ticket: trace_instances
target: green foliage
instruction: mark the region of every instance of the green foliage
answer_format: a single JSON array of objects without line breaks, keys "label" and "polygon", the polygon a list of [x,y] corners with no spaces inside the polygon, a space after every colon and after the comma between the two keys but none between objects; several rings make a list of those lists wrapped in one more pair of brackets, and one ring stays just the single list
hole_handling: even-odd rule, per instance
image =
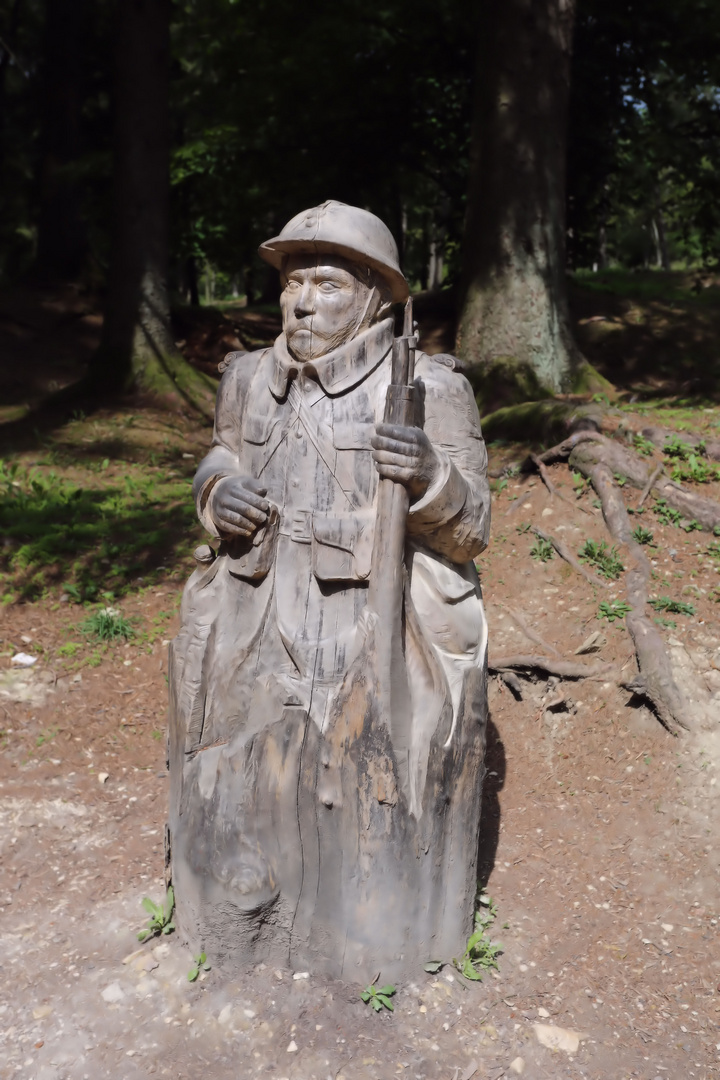
[{"label": "green foliage", "polygon": [[370,1004],[374,1011],[378,1013],[384,1008],[390,1011],[395,1011],[390,998],[396,994],[396,988],[389,984],[378,989],[374,984],[369,984],[360,994],[361,1000],[366,1004]]},{"label": "green foliage", "polygon": [[143,942],[154,936],[161,934],[166,935],[172,932],[175,928],[172,918],[174,907],[174,891],[171,885],[167,890],[165,898],[161,904],[156,903],[146,896],[141,904],[151,917],[146,928],[140,931],[137,936],[139,941]]},{"label": "green foliage", "polygon": [[597,616],[598,619],[606,619],[611,623],[618,619],[623,619],[632,610],[632,606],[623,601],[616,601],[608,602],[604,601],[600,603]]},{"label": "green foliage", "polygon": [[615,581],[625,569],[618,556],[616,546],[609,548],[605,541],[596,542],[588,539],[578,553],[582,561],[594,566],[603,577]]},{"label": "green foliage", "polygon": [[631,535],[636,542],[642,545],[652,544],[654,538],[652,531],[639,524],[633,531]]},{"label": "green foliage", "polygon": [[663,499],[658,499],[655,503],[653,509],[657,516],[661,524],[679,526],[682,519],[681,513],[668,505],[667,500]]},{"label": "green foliage", "polygon": [[104,607],[87,617],[80,626],[80,630],[86,635],[95,637],[99,640],[113,642],[121,640],[128,640],[135,635],[135,631],[118,609],[110,607]]},{"label": "green foliage", "polygon": [[67,657],[71,658],[75,656],[78,651],[82,648],[82,644],[75,642],[69,642],[62,646],[58,650],[58,654],[63,657]]},{"label": "green foliage", "polygon": [[662,452],[669,457],[683,461],[687,461],[693,452],[693,447],[676,435],[674,435],[667,438],[663,446]]},{"label": "green foliage", "polygon": [[160,565],[175,558],[178,552],[189,555],[199,533],[188,480],[167,476],[165,470],[148,466],[128,466],[122,482],[103,473],[102,486],[87,487],[45,468],[21,468],[15,463],[0,460],[0,531],[5,543],[0,549],[0,580],[4,578],[14,600],[32,600],[49,586],[58,585],[76,603],[120,595],[133,588],[139,577],[150,577]]},{"label": "green foliage", "polygon": [[676,629],[677,625],[675,621],[661,617],[657,618],[653,618],[653,622],[665,628]]},{"label": "green foliage", "polygon": [[650,456],[653,452],[655,448],[652,442],[640,434],[635,434],[633,441],[634,449],[640,454],[644,456]]},{"label": "green foliage", "polygon": [[712,558],[720,561],[720,542],[715,541],[709,544],[706,550],[706,554]]},{"label": "green foliage", "polygon": [[187,975],[188,982],[194,982],[199,976],[201,970],[207,971],[211,970],[211,966],[207,961],[207,957],[204,951],[198,955],[193,957],[194,963]]},{"label": "green foliage", "polygon": [[522,523],[516,527],[516,532],[521,535],[526,533],[530,531],[531,527],[531,523]]},{"label": "green foliage", "polygon": [[492,968],[499,969],[497,958],[503,951],[502,943],[493,943],[489,938],[487,933],[497,916],[497,904],[487,895],[482,893],[478,896],[474,920],[474,931],[468,940],[465,951],[460,958],[453,958],[453,964],[464,977],[471,981],[482,981],[483,972]]},{"label": "green foliage", "polygon": [[694,605],[684,602],[674,600],[667,596],[663,596],[659,598],[648,600],[649,605],[657,611],[670,613],[690,615],[689,616],[695,615],[696,611]]},{"label": "green foliage", "polygon": [[682,525],[683,530],[688,533],[695,531],[701,531],[702,527],[699,522],[695,519],[691,519]]},{"label": "green foliage", "polygon": [[690,454],[686,460],[677,460],[671,470],[671,476],[674,481],[681,482],[708,483],[718,478],[718,471],[717,466],[709,464],[705,458],[698,457],[694,454]]},{"label": "green foliage", "polygon": [[530,554],[531,558],[544,563],[548,561],[554,557],[555,553],[553,546],[548,540],[538,537],[530,550]]}]

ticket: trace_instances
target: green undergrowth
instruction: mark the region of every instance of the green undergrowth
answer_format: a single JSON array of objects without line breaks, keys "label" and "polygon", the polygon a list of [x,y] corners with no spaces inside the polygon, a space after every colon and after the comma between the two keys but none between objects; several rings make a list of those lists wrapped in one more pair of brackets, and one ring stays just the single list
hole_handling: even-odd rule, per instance
[{"label": "green undergrowth", "polygon": [[147,464],[95,462],[69,470],[0,460],[0,534],[4,540],[0,553],[0,594],[4,603],[37,599],[57,588],[76,603],[121,596],[151,582],[160,573],[167,573],[179,564],[184,572],[190,568],[188,560],[201,532],[194,511],[189,478],[171,474],[165,467]]}]

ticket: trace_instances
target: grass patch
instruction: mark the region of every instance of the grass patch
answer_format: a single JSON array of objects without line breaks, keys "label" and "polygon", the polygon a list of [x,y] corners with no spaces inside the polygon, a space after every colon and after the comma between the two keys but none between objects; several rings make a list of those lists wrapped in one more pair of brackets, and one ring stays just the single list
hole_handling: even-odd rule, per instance
[{"label": "grass patch", "polygon": [[189,479],[169,475],[163,467],[123,465],[123,476],[110,476],[85,470],[83,479],[60,475],[56,470],[24,466],[0,460],[0,529],[5,545],[0,551],[0,589],[4,602],[39,599],[51,587],[61,586],[74,602],[89,602],[102,595],[111,600],[149,582],[158,571],[189,558],[200,534],[193,504]]},{"label": "grass patch", "polygon": [[80,631],[87,636],[91,636],[101,641],[114,642],[122,640],[126,641],[135,636],[135,631],[118,609],[110,607],[105,607],[98,610],[89,615],[80,626]]},{"label": "grass patch", "polygon": [[555,553],[552,544],[548,541],[538,537],[530,550],[530,555],[533,559],[544,563],[553,558]]},{"label": "grass patch", "polygon": [[599,619],[605,619],[611,623],[619,619],[623,619],[632,610],[632,606],[623,601],[615,601],[611,602],[601,602],[599,606],[597,617]]},{"label": "grass patch", "polygon": [[692,616],[696,614],[696,609],[694,605],[684,602],[674,600],[667,596],[648,600],[649,605],[659,612],[682,614]]},{"label": "grass patch", "polygon": [[578,554],[582,561],[591,565],[604,577],[611,580],[616,580],[625,568],[618,556],[616,547],[609,548],[605,541],[598,542],[587,539]]}]

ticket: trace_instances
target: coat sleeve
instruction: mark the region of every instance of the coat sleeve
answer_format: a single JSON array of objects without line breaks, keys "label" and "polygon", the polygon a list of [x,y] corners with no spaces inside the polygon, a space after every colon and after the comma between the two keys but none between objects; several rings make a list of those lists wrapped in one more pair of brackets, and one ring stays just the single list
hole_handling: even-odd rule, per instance
[{"label": "coat sleeve", "polygon": [[424,429],[440,458],[441,471],[423,497],[411,505],[408,517],[408,533],[422,542],[424,546],[444,556],[454,563],[466,563],[481,553],[488,544],[490,521],[490,493],[487,475],[487,453],[481,430],[478,410],[470,384],[464,376],[428,359],[421,369],[427,375],[419,380],[424,394]]},{"label": "coat sleeve", "polygon": [[193,482],[193,490],[198,516],[205,529],[214,537],[218,539],[218,533],[207,509],[208,498],[217,481],[226,476],[239,474],[239,458],[242,406],[245,395],[243,385],[251,368],[247,363],[247,356],[242,356],[233,362],[223,375],[217,393],[213,438],[210,450],[200,463]]}]

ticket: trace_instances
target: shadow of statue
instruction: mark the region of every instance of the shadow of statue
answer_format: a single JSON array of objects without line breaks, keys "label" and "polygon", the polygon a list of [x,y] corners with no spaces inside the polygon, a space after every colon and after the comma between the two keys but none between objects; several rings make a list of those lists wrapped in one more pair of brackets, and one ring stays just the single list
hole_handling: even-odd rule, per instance
[{"label": "shadow of statue", "polygon": [[506,774],[506,758],[504,744],[490,714],[488,718],[485,762],[487,771],[483,787],[482,809],[478,853],[478,884],[485,891],[494,866],[499,840],[501,817],[499,794],[504,786]]}]

